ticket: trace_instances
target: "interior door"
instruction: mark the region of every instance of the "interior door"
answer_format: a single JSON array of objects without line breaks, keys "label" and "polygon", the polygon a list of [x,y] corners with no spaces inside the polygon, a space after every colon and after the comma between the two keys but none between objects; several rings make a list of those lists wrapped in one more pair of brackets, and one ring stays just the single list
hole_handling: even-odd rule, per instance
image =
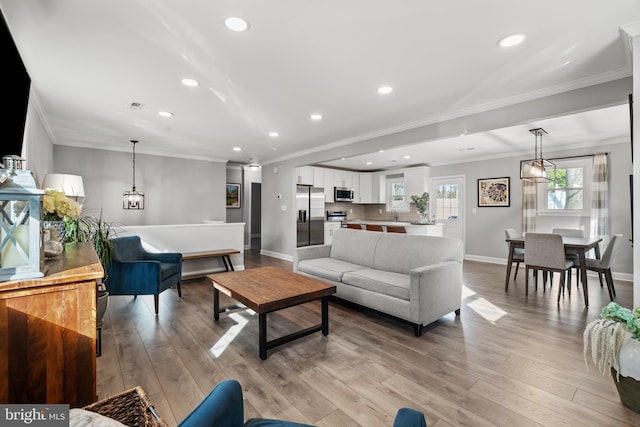
[{"label": "interior door", "polygon": [[[431,194],[436,196],[431,199],[432,211],[436,218],[436,222],[444,224],[444,236],[456,238],[464,240],[464,176],[453,176],[447,177],[432,178],[432,187]],[[435,207],[433,204],[435,200]]]}]

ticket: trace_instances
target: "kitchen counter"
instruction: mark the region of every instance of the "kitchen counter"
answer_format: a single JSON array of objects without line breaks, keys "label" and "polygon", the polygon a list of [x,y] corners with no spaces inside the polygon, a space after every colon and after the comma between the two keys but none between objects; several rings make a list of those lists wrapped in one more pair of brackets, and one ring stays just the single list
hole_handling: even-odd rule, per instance
[{"label": "kitchen counter", "polygon": [[354,220],[348,220],[344,223],[359,224],[363,225],[368,224],[382,225],[385,232],[386,230],[386,226],[404,226],[408,234],[438,236],[443,236],[443,232],[444,224],[440,223],[431,223],[423,224],[404,221],[395,221],[391,220],[387,221],[373,220],[365,220],[358,219]]}]

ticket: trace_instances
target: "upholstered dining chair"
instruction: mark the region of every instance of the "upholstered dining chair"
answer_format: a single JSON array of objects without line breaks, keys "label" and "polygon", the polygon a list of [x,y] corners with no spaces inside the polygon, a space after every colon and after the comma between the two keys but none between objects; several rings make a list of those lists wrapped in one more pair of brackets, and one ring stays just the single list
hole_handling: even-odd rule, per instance
[{"label": "upholstered dining chair", "polygon": [[[584,230],[580,229],[566,228],[556,228],[552,229],[552,234],[558,234],[564,237],[571,237],[584,238],[585,236]],[[577,287],[579,287],[580,281],[580,267],[579,256],[576,254],[566,254],[567,259],[572,260],[574,264],[573,269],[575,269]],[[567,280],[567,286],[570,294],[571,290],[571,270],[569,270]]]},{"label": "upholstered dining chair", "polygon": [[558,304],[562,293],[564,293],[565,279],[565,274],[573,265],[573,261],[567,259],[562,238],[559,234],[537,233],[525,233],[525,249],[524,260],[526,267],[526,277],[525,281],[526,291],[526,295],[528,295],[528,286],[529,270],[533,269],[550,272],[556,272],[560,273],[560,285],[558,289]]},{"label": "upholstered dining chair", "polygon": [[611,271],[611,267],[615,251],[618,245],[617,242],[622,238],[623,234],[614,234],[611,238],[600,259],[586,258],[586,266],[587,270],[598,272],[600,275],[604,274],[609,294],[611,301],[615,300],[616,294]]},{"label": "upholstered dining chair", "polygon": [[111,239],[113,246],[113,256],[107,267],[108,275],[106,287],[110,295],[154,295],[155,314],[158,314],[159,302],[159,294],[173,285],[177,285],[178,294],[181,298],[180,284],[182,272],[182,253],[152,253],[144,250],[139,236],[125,236]]},{"label": "upholstered dining chair", "polygon": [[[524,248],[514,248],[512,255],[512,265],[515,261],[516,267],[514,275],[514,280],[516,279],[520,263],[524,262]],[[520,237],[516,230],[512,228],[507,228],[509,229],[505,229],[505,235],[506,239],[512,239]],[[506,245],[510,248],[510,244]]]},{"label": "upholstered dining chair", "polygon": [[384,231],[382,226],[377,224],[365,224],[365,230],[370,231],[375,231],[380,232]]},{"label": "upholstered dining chair", "polygon": [[392,233],[390,232],[399,233],[406,233],[406,228],[403,226],[386,226],[387,232]]}]

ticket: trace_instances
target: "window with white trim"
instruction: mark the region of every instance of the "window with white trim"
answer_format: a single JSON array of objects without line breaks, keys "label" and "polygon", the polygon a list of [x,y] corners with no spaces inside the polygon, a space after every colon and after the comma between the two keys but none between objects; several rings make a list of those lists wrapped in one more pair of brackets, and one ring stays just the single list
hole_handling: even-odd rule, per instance
[{"label": "window with white trim", "polygon": [[555,182],[544,183],[539,185],[538,192],[538,213],[550,215],[581,215],[588,216],[590,213],[590,206],[591,196],[590,191],[592,175],[592,159],[586,159],[561,160],[555,161],[556,167],[555,178]]},{"label": "window with white trim", "polygon": [[386,210],[388,211],[409,212],[409,204],[405,192],[406,185],[403,174],[397,175],[388,175],[386,181],[386,191],[387,197]]}]

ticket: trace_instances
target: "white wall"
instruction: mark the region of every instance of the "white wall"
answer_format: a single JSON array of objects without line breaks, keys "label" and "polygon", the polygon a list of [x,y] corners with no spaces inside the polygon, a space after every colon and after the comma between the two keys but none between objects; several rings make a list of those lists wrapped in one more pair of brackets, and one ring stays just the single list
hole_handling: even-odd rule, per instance
[{"label": "white wall", "polygon": [[83,179],[86,197],[84,205],[87,212],[95,216],[100,214],[101,208],[104,220],[122,225],[153,225],[201,223],[205,220],[225,220],[225,185],[226,163],[182,159],[140,154],[136,151],[136,184],[137,190],[145,193],[145,210],[126,210],[122,208],[122,196],[124,191],[132,189],[132,154],[128,153],[55,145],[53,158],[54,172],[81,175]]},{"label": "white wall", "polygon": [[26,160],[26,169],[30,170],[34,175],[39,186],[44,176],[53,171],[53,143],[36,108],[34,107],[35,103],[31,96],[29,106],[28,106],[22,155]]}]

